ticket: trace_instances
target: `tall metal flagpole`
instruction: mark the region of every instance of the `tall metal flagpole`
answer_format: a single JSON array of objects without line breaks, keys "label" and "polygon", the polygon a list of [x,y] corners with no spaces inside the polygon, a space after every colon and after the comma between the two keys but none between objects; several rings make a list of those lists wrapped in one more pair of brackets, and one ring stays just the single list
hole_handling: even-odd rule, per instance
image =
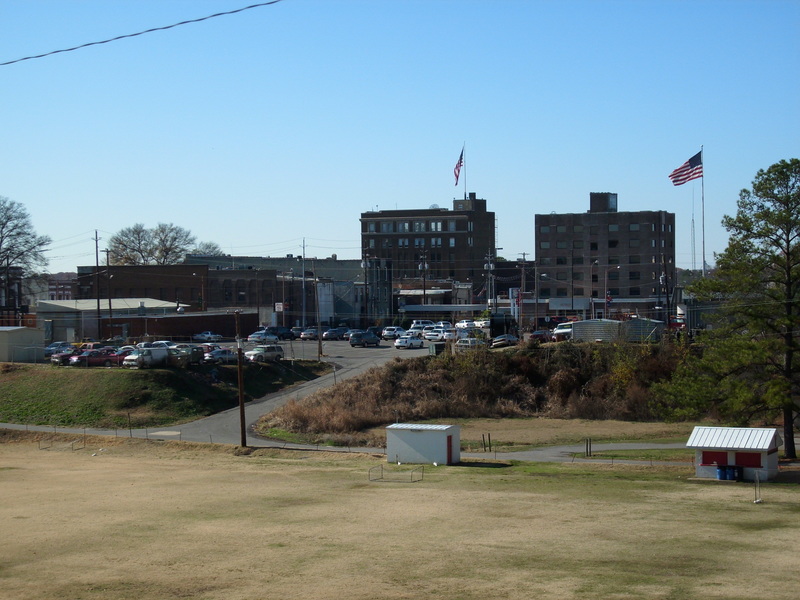
[{"label": "tall metal flagpole", "polygon": [[464,200],[468,199],[467,198],[467,184],[466,171],[465,148],[465,141],[462,147],[462,157],[463,155],[462,164],[462,168],[464,171]]},{"label": "tall metal flagpole", "polygon": [[704,177],[705,169],[703,153],[703,147],[702,144],[700,153],[701,157],[701,164],[703,167],[701,178],[701,217],[702,239],[702,276],[706,278],[706,266],[705,243],[705,220],[704,197]]}]

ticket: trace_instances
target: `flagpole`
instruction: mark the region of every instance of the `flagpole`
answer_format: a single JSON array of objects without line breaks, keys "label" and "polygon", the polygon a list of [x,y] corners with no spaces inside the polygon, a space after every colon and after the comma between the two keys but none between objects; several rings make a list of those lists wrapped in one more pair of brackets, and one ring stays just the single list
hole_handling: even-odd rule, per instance
[{"label": "flagpole", "polygon": [[465,152],[465,141],[462,147],[462,155],[464,158],[463,162],[464,176],[464,200],[468,199],[467,198],[467,182],[466,171],[467,171],[466,167]]},{"label": "flagpole", "polygon": [[704,279],[706,276],[706,266],[705,243],[705,219],[704,196],[704,177],[705,169],[703,153],[703,147],[702,144],[700,153],[701,157],[701,163],[703,167],[701,179],[701,214],[702,242],[702,275]]}]

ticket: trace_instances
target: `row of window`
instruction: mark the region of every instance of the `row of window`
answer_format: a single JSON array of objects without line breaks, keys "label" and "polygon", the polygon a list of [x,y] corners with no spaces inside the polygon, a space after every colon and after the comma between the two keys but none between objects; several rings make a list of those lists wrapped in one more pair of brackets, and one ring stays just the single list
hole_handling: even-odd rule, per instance
[{"label": "row of window", "polygon": [[[553,247],[560,249],[581,249],[585,248],[585,244],[584,240],[573,239],[570,245],[570,240],[557,240],[554,247],[552,242],[543,240],[539,242],[539,249],[550,249]],[[628,242],[628,247],[633,248],[641,247],[641,240],[637,239],[630,239]],[[608,240],[607,245],[608,248],[619,248],[619,240]],[[598,250],[598,242],[589,242],[589,250]],[[658,247],[658,243],[656,239],[650,239],[650,248]],[[660,243],[661,248],[666,248],[666,240],[662,239]],[[672,247],[672,243],[670,240],[670,247]]]},{"label": "row of window", "polygon": [[[558,271],[555,276],[550,278],[559,281],[567,281],[570,277],[569,272],[562,271]],[[638,271],[631,271],[627,273],[629,281],[637,281],[642,279],[642,272]],[[573,281],[582,281],[586,279],[586,274],[581,271],[574,271],[571,276]],[[612,270],[607,273],[608,280],[613,281],[621,279],[620,272],[616,270]],[[655,282],[659,279],[661,272],[651,272],[651,280]],[[591,282],[597,282],[601,279],[597,273],[591,273]],[[544,278],[546,276],[540,273],[540,276]]]},{"label": "row of window", "polygon": [[[413,248],[427,248],[425,247],[437,248],[444,247],[444,243],[450,248],[457,248],[457,238],[451,237],[449,238],[433,237],[431,238],[413,238]],[[396,247],[399,248],[409,248],[411,240],[408,238],[399,238],[395,239],[383,238],[380,241],[380,248],[385,249]],[[374,250],[377,246],[375,238],[369,238],[367,241],[367,247]],[[466,239],[466,247],[473,247],[474,242],[471,236]]]},{"label": "row of window", "polygon": [[[401,221],[367,221],[367,233],[401,233],[442,232],[453,232],[457,231],[457,221],[453,219],[448,220],[423,220]],[[474,231],[474,225],[472,221],[467,221],[467,231]]]},{"label": "row of window", "polygon": [[[640,231],[647,231],[656,232],[659,228],[657,224],[653,223],[629,223],[626,230],[633,232]],[[539,234],[560,233],[568,233],[568,225],[560,225],[552,226],[544,225],[539,227]],[[571,228],[571,233],[584,233],[587,229],[585,225],[573,225]],[[620,231],[620,225],[615,223],[609,223],[606,228],[610,232],[616,232]],[[600,225],[591,225],[587,228],[590,234],[599,234],[600,230]],[[662,223],[660,228],[662,232],[672,232],[672,224]]]},{"label": "row of window", "polygon": [[[539,266],[566,265],[587,265],[591,266],[596,263],[599,264],[598,260],[591,257],[577,256],[569,257],[565,256],[557,257],[541,257],[538,262]],[[641,255],[634,254],[626,256],[628,259],[627,264],[642,264],[648,261]],[[606,265],[617,265],[621,264],[621,256],[610,256],[604,259]],[[657,264],[661,263],[661,258],[655,255],[651,255],[649,262],[653,264]],[[667,264],[673,264],[673,257],[668,255],[663,257]]]},{"label": "row of window", "polygon": [[[554,295],[549,287],[541,287],[539,293],[539,298],[545,299],[552,297],[570,297],[570,289],[572,289],[575,297],[582,297],[586,296],[585,289],[581,287],[567,288],[556,288]],[[644,290],[640,287],[629,287],[624,297],[641,297]],[[620,288],[612,287],[608,287],[608,295],[613,298],[618,298],[623,297]],[[655,297],[664,291],[657,287],[653,287],[649,289],[649,295]],[[605,290],[598,290],[594,289],[590,296],[598,299]]]}]

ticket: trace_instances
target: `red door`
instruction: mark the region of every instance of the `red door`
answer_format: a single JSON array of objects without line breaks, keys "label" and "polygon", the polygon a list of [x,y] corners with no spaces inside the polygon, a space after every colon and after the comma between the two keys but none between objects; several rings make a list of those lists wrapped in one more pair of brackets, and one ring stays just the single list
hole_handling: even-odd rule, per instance
[{"label": "red door", "polygon": [[452,435],[448,435],[447,438],[447,465],[451,465],[452,463]]}]

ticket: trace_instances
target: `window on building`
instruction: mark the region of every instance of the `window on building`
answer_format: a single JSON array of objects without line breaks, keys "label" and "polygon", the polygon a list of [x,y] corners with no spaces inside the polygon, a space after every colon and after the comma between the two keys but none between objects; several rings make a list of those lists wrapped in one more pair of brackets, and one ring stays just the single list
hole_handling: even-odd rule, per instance
[{"label": "window on building", "polygon": [[367,225],[367,232],[370,233],[375,233],[376,231],[376,223],[374,222],[368,222]]},{"label": "window on building", "polygon": [[391,240],[384,237],[381,241],[381,247],[385,249],[387,248],[391,248],[392,246]]},{"label": "window on building", "polygon": [[640,240],[636,239],[630,239],[629,242],[629,247],[634,248],[638,248],[640,245]]},{"label": "window on building", "polygon": [[584,280],[584,273],[581,271],[574,271],[572,277],[573,281],[580,281]]},{"label": "window on building", "polygon": [[467,246],[469,247],[473,247],[474,245],[474,241],[472,237],[468,237],[467,240]]},{"label": "window on building", "polygon": [[416,232],[424,232],[425,230],[425,222],[423,221],[414,221],[413,224],[413,231]]},{"label": "window on building", "polygon": [[384,233],[392,233],[393,231],[393,223],[391,222],[381,222],[380,227],[381,232]]},{"label": "window on building", "polygon": [[638,271],[630,271],[629,274],[629,280],[640,280],[641,278],[641,273]]},{"label": "window on building", "polygon": [[368,242],[368,247],[372,249],[376,248],[375,247],[375,239],[369,239]]},{"label": "window on building", "polygon": [[563,256],[558,256],[560,257],[556,257],[556,264],[559,265],[567,265],[567,257]]},{"label": "window on building", "polygon": [[550,247],[550,242],[548,241],[540,241],[539,243],[539,247],[542,249],[549,249]]},{"label": "window on building", "polygon": [[608,271],[608,279],[611,280],[619,280],[620,276],[619,271],[620,270],[614,269]]},{"label": "window on building", "polygon": [[631,287],[629,290],[629,295],[632,296],[641,296],[641,292],[639,287]]},{"label": "window on building", "polygon": [[582,249],[584,248],[584,244],[583,240],[573,240],[573,245],[571,246],[575,249]]},{"label": "window on building", "polygon": [[399,239],[398,240],[398,248],[408,248],[409,246],[409,242],[408,238],[401,238]]},{"label": "window on building", "polygon": [[597,225],[590,225],[590,230],[589,228],[590,235],[597,235],[599,232],[599,226]]},{"label": "window on building", "polygon": [[580,287],[575,287],[574,286],[573,291],[574,296],[584,296],[585,294],[584,292],[584,288]]},{"label": "window on building", "polygon": [[441,247],[442,245],[442,238],[432,238],[431,241],[431,247]]},{"label": "window on building", "polygon": [[568,277],[567,276],[567,272],[565,271],[558,271],[556,275],[556,279],[560,281],[567,281]]},{"label": "window on building", "polygon": [[542,226],[539,228],[539,232],[543,234],[551,233],[550,232],[550,227],[548,226]]},{"label": "window on building", "polygon": [[573,256],[572,264],[575,265],[583,265],[584,263],[584,258],[581,256],[575,256],[574,258]]},{"label": "window on building", "polygon": [[551,296],[551,289],[548,287],[541,287],[539,297],[542,298],[547,298]]},{"label": "window on building", "polygon": [[453,232],[457,231],[456,224],[456,220],[449,220],[448,223],[448,231]]},{"label": "window on building", "polygon": [[566,225],[558,225],[556,228],[556,232],[559,233],[566,233]]},{"label": "window on building", "polygon": [[617,248],[619,244],[619,240],[608,240],[608,248]]},{"label": "window on building", "polygon": [[414,243],[415,248],[420,248],[425,247],[425,239],[423,238],[415,238]]},{"label": "window on building", "polygon": [[609,224],[608,227],[608,231],[611,232],[618,232],[619,230],[619,225],[617,224]]},{"label": "window on building", "polygon": [[629,224],[629,231],[639,231],[640,229],[640,225],[637,223],[631,223],[633,224]]},{"label": "window on building", "polygon": [[452,248],[456,247],[456,238],[452,237],[450,237],[449,240],[449,247]]},{"label": "window on building", "polygon": [[568,289],[566,288],[557,288],[557,289],[556,293],[557,297],[567,297],[568,295]]},{"label": "window on building", "polygon": [[584,226],[582,225],[574,225],[573,228],[573,233],[580,233],[584,232]]},{"label": "window on building", "polygon": [[629,258],[629,263],[632,264],[640,264],[641,262],[641,256],[639,255],[630,255]]},{"label": "window on building", "polygon": [[557,240],[557,248],[560,249],[565,249],[569,246],[567,240]]},{"label": "window on building", "polygon": [[474,231],[474,224],[472,221],[468,221],[467,226],[467,231],[471,232]]},{"label": "window on building", "polygon": [[397,232],[402,233],[406,233],[410,232],[410,223],[408,222],[399,222],[397,225]]},{"label": "window on building", "polygon": [[551,266],[553,263],[552,258],[548,257],[541,257],[538,262],[542,266]]},{"label": "window on building", "polygon": [[430,224],[430,231],[437,232],[441,232],[443,227],[443,222],[441,221],[431,221]]},{"label": "window on building", "polygon": [[590,250],[593,251],[597,251],[598,249],[598,243],[596,242],[590,242]]},{"label": "window on building", "polygon": [[611,265],[616,265],[620,264],[620,259],[618,256],[608,257],[608,264]]}]

